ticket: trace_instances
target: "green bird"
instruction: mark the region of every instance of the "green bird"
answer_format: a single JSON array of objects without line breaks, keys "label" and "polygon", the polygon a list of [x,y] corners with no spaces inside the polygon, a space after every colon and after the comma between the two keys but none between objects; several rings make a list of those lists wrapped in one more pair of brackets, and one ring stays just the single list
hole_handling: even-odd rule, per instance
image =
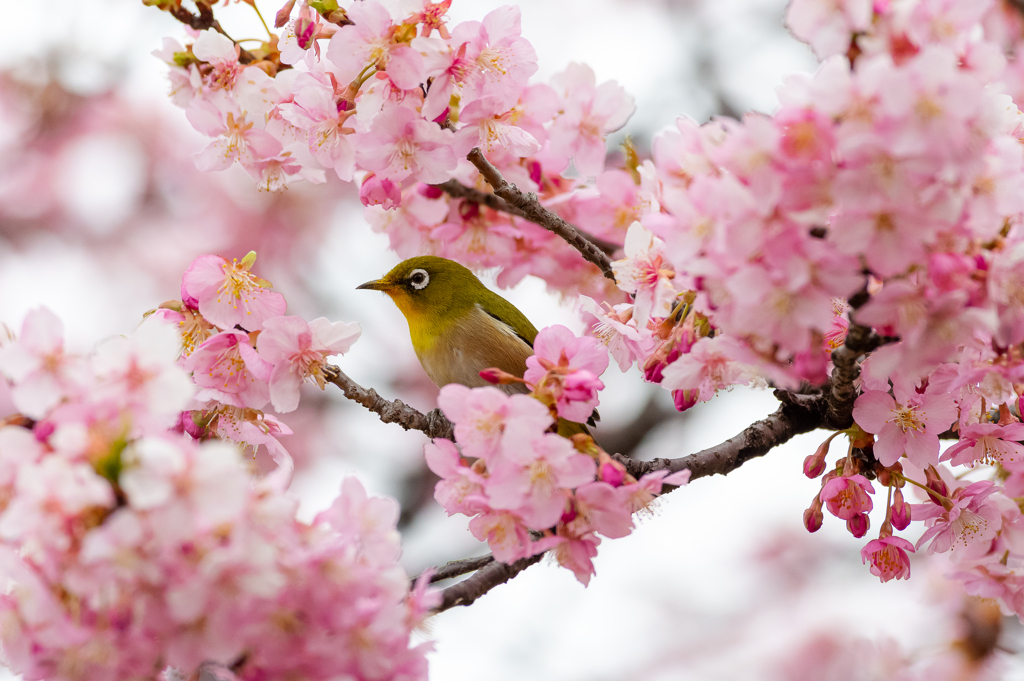
[{"label": "green bird", "polygon": [[[381,279],[367,282],[356,288],[383,291],[394,301],[407,320],[414,349],[423,369],[438,388],[454,382],[472,388],[492,385],[479,375],[482,370],[494,367],[521,378],[526,370],[526,359],[533,354],[533,343],[538,331],[525,315],[505,299],[488,289],[470,270],[456,262],[436,256],[418,256],[399,263]],[[565,436],[587,431],[585,426],[559,419],[559,433]],[[495,386],[509,394],[530,392],[522,382]]]}]

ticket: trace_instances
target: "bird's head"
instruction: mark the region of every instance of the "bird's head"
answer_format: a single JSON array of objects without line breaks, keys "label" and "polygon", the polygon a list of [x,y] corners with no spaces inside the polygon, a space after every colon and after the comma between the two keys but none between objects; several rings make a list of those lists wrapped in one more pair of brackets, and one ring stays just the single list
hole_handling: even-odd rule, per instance
[{"label": "bird's head", "polygon": [[446,318],[474,305],[479,291],[484,286],[471,271],[456,262],[436,256],[419,256],[402,261],[380,279],[367,282],[356,288],[360,289],[379,290],[390,296],[409,321],[413,323],[426,321],[441,322]]}]

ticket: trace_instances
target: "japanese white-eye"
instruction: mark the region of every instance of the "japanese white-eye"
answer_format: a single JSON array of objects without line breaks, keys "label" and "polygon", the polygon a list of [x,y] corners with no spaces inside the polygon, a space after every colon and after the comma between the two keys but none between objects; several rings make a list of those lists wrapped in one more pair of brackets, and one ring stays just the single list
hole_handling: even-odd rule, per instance
[{"label": "japanese white-eye", "polygon": [[[527,317],[508,301],[490,290],[467,268],[453,261],[435,256],[419,256],[402,261],[382,278],[362,284],[357,289],[379,290],[389,295],[407,319],[414,350],[429,378],[439,387],[452,383],[475,387],[491,385],[479,375],[482,370],[494,367],[520,378],[526,371],[526,359],[533,354],[533,343],[538,331]],[[566,436],[587,430],[581,425],[559,420],[559,433]],[[529,388],[520,382],[495,386],[509,394],[529,392]]]}]

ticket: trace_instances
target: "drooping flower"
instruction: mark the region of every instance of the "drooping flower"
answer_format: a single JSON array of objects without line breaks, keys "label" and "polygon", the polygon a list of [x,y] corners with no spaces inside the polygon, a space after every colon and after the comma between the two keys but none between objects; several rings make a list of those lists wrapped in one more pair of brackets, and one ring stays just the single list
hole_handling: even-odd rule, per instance
[{"label": "drooping flower", "polygon": [[870,494],[874,494],[874,489],[870,482],[862,475],[857,474],[849,476],[837,476],[830,479],[824,484],[820,496],[821,500],[832,514],[841,519],[848,520],[856,516],[869,513],[873,506]]},{"label": "drooping flower", "polygon": [[728,336],[717,336],[713,338],[702,338],[695,342],[688,353],[680,355],[675,361],[663,369],[661,385],[666,389],[696,391],[700,401],[710,400],[718,391],[734,385],[744,385],[749,382],[751,375],[749,367],[740,361],[744,348],[740,342]]},{"label": "drooping flower", "polygon": [[884,582],[894,579],[908,579],[910,575],[910,566],[908,552],[914,552],[914,546],[905,539],[894,536],[890,536],[870,541],[861,551],[862,562],[866,563],[870,560],[870,571]]}]

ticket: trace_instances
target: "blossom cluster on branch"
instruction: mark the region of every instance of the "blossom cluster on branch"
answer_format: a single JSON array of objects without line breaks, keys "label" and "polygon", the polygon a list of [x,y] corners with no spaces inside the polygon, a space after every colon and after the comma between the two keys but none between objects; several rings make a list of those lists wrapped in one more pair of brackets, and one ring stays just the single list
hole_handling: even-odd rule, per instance
[{"label": "blossom cluster on branch", "polygon": [[[429,574],[413,590],[399,563],[398,506],[392,499],[370,498],[355,478],[346,479],[332,505],[307,524],[296,519],[297,500],[283,493],[291,477],[291,459],[275,438],[290,431],[274,417],[260,411],[270,401],[280,412],[295,409],[300,382],[319,378],[327,355],[346,351],[360,331],[356,325],[284,316],[285,298],[250,273],[254,253],[239,262],[200,255],[183,276],[181,301],[171,301],[149,316],[130,337],[113,337],[82,357],[66,350],[60,319],[43,307],[28,313],[19,334],[0,345],[0,370],[11,383],[11,397],[23,416],[0,425],[0,571],[8,582],[0,599],[0,635],[6,663],[27,679],[114,679],[155,677],[167,668],[189,677],[203,663],[216,663],[241,679],[286,678],[424,678],[426,647],[410,647],[409,634],[438,602],[427,589]],[[265,444],[280,467],[259,479],[242,453]]]}]

